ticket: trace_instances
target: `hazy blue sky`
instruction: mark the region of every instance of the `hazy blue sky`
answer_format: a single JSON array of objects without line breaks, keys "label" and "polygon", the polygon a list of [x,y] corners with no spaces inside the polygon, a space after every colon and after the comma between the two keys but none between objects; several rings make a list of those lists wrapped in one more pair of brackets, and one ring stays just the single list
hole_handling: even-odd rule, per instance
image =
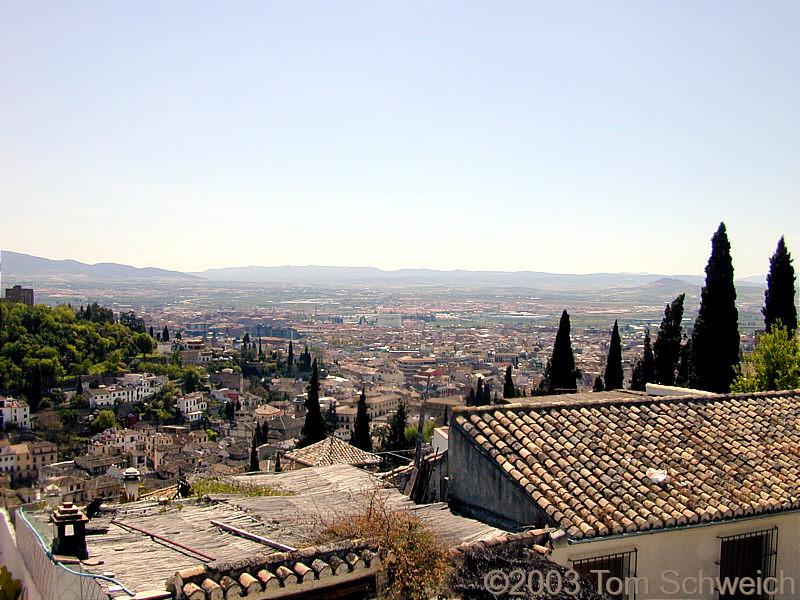
[{"label": "hazy blue sky", "polygon": [[0,3],[0,246],[46,257],[192,270],[223,266],[309,264],[551,271],[559,272],[646,271],[671,274],[703,272],[718,221],[727,221],[737,275],[764,274],[780,234],[800,257],[800,2],[296,2],[34,2],[27,0]]}]

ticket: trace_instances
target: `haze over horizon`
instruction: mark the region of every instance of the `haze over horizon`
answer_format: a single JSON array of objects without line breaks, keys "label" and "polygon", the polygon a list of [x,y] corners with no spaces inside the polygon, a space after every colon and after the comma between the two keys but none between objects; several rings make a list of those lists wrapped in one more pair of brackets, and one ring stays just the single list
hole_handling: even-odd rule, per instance
[{"label": "haze over horizon", "polygon": [[800,9],[792,2],[725,5],[710,2],[643,5],[635,2],[554,4],[465,2],[455,6],[415,2],[401,4],[234,3],[180,2],[99,5],[10,2],[2,5],[0,125],[0,247],[32,255],[91,263],[108,262],[189,272],[253,265],[325,265],[566,273],[621,273],[702,274],[710,252],[710,238],[720,221],[726,221],[737,278],[764,274],[779,237],[785,235],[790,251],[800,252],[799,115],[794,104],[800,93]]}]

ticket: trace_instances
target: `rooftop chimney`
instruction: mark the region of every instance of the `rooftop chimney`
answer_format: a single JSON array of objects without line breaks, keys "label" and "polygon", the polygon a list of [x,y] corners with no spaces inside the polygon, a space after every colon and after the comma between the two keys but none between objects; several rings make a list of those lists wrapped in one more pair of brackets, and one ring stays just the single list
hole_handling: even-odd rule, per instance
[{"label": "rooftop chimney", "polygon": [[89,519],[71,502],[66,501],[52,514],[50,519],[56,530],[56,534],[53,544],[53,555],[72,556],[82,560],[88,557],[85,526]]}]

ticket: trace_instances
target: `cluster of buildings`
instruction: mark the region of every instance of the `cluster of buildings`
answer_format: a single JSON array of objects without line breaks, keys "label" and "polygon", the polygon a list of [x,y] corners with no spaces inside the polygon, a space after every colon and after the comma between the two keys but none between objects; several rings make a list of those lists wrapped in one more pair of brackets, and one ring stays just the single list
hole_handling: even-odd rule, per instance
[{"label": "cluster of buildings", "polygon": [[144,373],[144,374],[133,373],[120,376],[115,383],[110,385],[102,384],[95,388],[88,387],[83,390],[83,395],[87,398],[90,408],[97,409],[112,407],[116,404],[137,402],[146,400],[158,393],[168,381],[167,377]]},{"label": "cluster of buildings", "polygon": [[19,484],[37,479],[42,468],[57,461],[57,448],[56,444],[40,440],[27,441],[18,443],[11,443],[9,439],[0,439],[0,476],[4,479],[6,484]]}]

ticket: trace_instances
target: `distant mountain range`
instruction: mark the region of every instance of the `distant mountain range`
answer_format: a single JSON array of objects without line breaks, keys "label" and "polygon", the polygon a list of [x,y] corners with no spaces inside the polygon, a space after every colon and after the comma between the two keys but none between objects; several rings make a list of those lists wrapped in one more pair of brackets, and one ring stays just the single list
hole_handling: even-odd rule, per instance
[{"label": "distant mountain range", "polygon": [[201,278],[190,274],[156,268],[138,268],[127,265],[112,263],[87,264],[73,260],[53,260],[5,250],[2,253],[2,276],[17,280],[24,277],[43,278],[70,278],[77,277],[83,280],[112,280],[116,281],[149,280],[201,281]]},{"label": "distant mountain range", "polygon": [[[257,266],[211,269],[200,272],[188,273],[154,268],[140,268],[114,263],[87,264],[72,260],[54,260],[3,250],[2,269],[4,280],[20,281],[26,279],[63,279],[78,278],[83,281],[92,280],[116,282],[153,280],[162,283],[220,282],[345,285],[367,285],[393,287],[411,286],[489,287],[494,286],[527,288],[553,291],[608,290],[645,286],[668,287],[680,287],[682,283],[692,286],[703,285],[703,277],[695,275],[680,275],[669,277],[657,274],[633,273],[557,274],[533,271],[472,271],[462,270],[444,271],[428,269],[405,269],[390,271],[369,267],[292,266],[267,267]],[[749,277],[737,280],[737,285],[765,287],[764,277]]]}]

